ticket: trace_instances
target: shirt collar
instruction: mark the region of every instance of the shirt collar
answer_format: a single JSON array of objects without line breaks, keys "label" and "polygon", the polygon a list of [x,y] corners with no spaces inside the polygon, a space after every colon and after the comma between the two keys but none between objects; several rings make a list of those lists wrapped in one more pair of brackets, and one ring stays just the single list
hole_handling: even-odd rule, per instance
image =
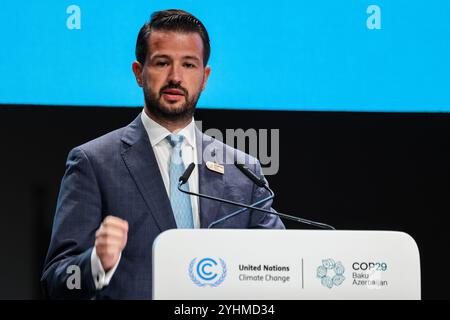
[{"label": "shirt collar", "polygon": [[[141,113],[141,119],[145,129],[147,133],[152,147],[159,144],[162,141],[169,135],[172,133],[169,130],[162,126],[147,115],[144,110]],[[195,149],[195,122],[193,117],[191,121],[187,126],[180,130],[177,134],[184,136],[186,143]]]}]

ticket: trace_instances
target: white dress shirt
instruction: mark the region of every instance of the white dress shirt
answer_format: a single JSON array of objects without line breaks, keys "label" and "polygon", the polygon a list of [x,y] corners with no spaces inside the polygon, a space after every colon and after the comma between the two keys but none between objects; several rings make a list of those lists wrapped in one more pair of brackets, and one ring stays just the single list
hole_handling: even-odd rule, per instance
[{"label": "white dress shirt", "polygon": [[[170,200],[170,186],[169,167],[172,148],[166,138],[171,132],[150,118],[143,109],[141,115],[141,119],[150,141],[150,147],[153,149],[164,184],[167,193]],[[197,150],[195,128],[195,122],[194,119],[184,128],[173,133],[184,136],[181,148],[183,161],[186,169],[190,163],[194,162],[196,165],[189,179],[189,189],[191,192],[198,193],[199,189]],[[91,268],[94,281],[97,291],[108,285],[120,261],[120,256],[115,266],[112,269],[105,273],[94,246],[91,256]],[[199,199],[195,196],[191,196],[191,202],[194,228],[200,228],[199,203]]]}]

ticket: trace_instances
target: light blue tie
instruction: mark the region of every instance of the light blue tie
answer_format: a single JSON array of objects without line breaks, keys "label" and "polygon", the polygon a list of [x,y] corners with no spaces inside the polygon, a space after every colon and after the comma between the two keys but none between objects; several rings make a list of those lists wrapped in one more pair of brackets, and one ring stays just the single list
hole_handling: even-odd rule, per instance
[{"label": "light blue tie", "polygon": [[[185,168],[181,154],[181,147],[184,137],[180,135],[170,134],[167,139],[172,147],[172,151],[170,159],[169,168],[170,190],[170,200],[176,223],[178,228],[185,228],[183,229],[193,228],[193,217],[190,196],[178,190],[179,178],[183,175]],[[184,190],[189,191],[188,183],[183,186]]]}]

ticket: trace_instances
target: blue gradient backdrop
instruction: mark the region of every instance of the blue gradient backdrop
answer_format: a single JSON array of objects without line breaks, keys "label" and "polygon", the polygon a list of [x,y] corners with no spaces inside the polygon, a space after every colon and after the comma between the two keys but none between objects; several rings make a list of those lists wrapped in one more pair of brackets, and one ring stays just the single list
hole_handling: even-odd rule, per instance
[{"label": "blue gradient backdrop", "polygon": [[[212,50],[210,62],[212,72],[207,88],[199,102],[199,106],[205,108],[295,110],[425,112],[450,112],[450,0],[410,1],[403,0],[345,1],[326,0],[308,1],[281,0],[275,1],[248,0],[134,1],[57,0],[33,1],[1,0],[0,5],[0,104],[72,105],[87,106],[142,106],[142,93],[135,83],[131,68],[134,57],[135,40],[139,29],[153,11],[170,8],[181,8],[191,12],[202,20],[210,33]],[[81,8],[81,29],[69,30],[65,23],[70,16],[65,9],[74,4]],[[369,30],[365,21],[371,16],[365,11],[372,3],[381,9],[381,29]]]}]

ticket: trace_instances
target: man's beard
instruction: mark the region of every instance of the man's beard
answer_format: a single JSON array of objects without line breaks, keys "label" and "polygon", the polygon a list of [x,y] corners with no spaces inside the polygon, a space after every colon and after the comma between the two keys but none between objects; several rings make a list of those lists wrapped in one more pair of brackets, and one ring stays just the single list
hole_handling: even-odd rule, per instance
[{"label": "man's beard", "polygon": [[[148,90],[144,84],[144,97],[147,108],[149,112],[157,117],[170,121],[182,120],[191,118],[194,114],[195,108],[201,93],[201,91],[191,97],[187,91],[187,90],[178,85],[173,85],[169,84],[169,85],[163,87],[158,94],[149,89]],[[163,90],[172,88],[175,89],[179,89],[184,92],[185,102],[181,107],[175,108],[171,108],[167,106],[160,103],[162,95]]]}]

